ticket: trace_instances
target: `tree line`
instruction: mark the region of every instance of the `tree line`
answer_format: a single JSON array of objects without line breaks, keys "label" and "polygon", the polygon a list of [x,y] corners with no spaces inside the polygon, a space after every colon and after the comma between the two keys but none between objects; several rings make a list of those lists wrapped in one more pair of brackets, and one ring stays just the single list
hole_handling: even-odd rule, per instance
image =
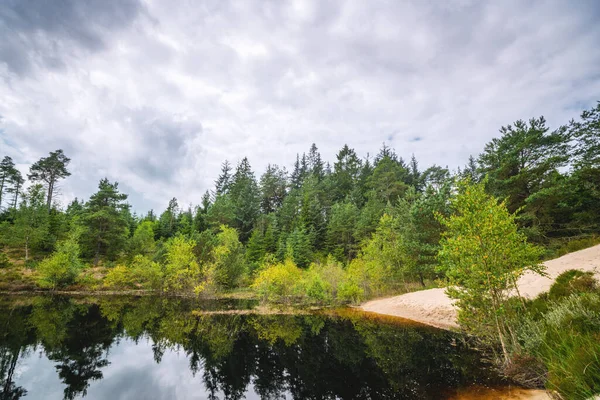
[{"label": "tree line", "polygon": [[[529,241],[546,246],[550,251],[567,241],[596,235],[600,230],[600,103],[568,124],[551,131],[543,116],[501,127],[499,136],[487,144],[479,156],[469,158],[465,166],[455,171],[437,165],[421,170],[415,155],[407,162],[385,143],[376,156],[362,158],[346,144],[339,150],[332,164],[323,160],[315,143],[307,152],[297,156],[291,169],[270,163],[258,179],[245,157],[235,167],[225,160],[213,190],[206,192],[198,205],[181,206],[174,197],[161,214],[151,211],[144,215],[134,213],[117,183],[102,178],[96,192],[86,200],[75,199],[63,208],[57,200],[60,182],[69,176],[69,158],[59,149],[31,165],[26,190],[24,178],[7,155],[0,165],[0,221],[1,244],[11,260],[21,259],[33,267],[44,256],[62,254],[76,266],[82,266],[80,259],[95,266],[134,265],[134,260],[146,266],[158,263],[163,271],[170,262],[182,264],[172,267],[195,282],[188,285],[180,282],[174,287],[198,287],[203,280],[227,288],[249,283],[248,278],[263,265],[290,261],[305,271],[313,264],[338,264],[344,268],[354,263],[358,274],[372,274],[367,292],[379,292],[385,287],[414,282],[423,283],[440,277],[436,259],[444,226],[436,215],[447,216],[451,213],[451,199],[456,191],[456,179],[467,178],[474,183],[483,182],[488,195],[505,200],[509,212],[516,213],[516,222]],[[179,258],[181,251],[190,253],[185,261]]]}]

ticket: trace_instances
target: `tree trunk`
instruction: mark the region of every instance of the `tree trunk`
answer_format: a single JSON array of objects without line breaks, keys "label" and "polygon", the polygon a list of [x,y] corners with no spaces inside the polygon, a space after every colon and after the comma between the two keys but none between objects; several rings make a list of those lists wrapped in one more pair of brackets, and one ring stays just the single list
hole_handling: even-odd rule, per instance
[{"label": "tree trunk", "polygon": [[95,268],[97,266],[99,262],[99,257],[100,255],[101,243],[99,239],[97,242],[97,247],[95,256],[94,260],[94,264]]},{"label": "tree trunk", "polygon": [[4,190],[5,177],[3,176],[1,181],[0,182],[0,207],[1,209],[2,202],[3,188]]},{"label": "tree trunk", "polygon": [[48,212],[50,212],[52,203],[52,198],[54,182],[52,179],[49,183],[48,188],[47,200],[47,204]]},{"label": "tree trunk", "polygon": [[16,209],[17,207],[18,197],[20,188],[20,184],[18,182],[17,185],[15,189],[15,193],[13,201],[13,208]]}]

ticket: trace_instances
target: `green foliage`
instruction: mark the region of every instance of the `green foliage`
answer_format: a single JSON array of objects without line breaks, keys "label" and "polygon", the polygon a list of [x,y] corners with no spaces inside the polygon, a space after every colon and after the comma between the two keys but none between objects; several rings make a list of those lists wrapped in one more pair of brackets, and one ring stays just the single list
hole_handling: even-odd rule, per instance
[{"label": "green foliage", "polygon": [[282,263],[271,264],[263,266],[258,272],[254,281],[252,287],[263,300],[271,302],[290,302],[298,295],[300,290],[298,286],[302,277],[302,270],[297,267],[292,260],[287,259]]},{"label": "green foliage", "polygon": [[150,221],[147,220],[143,221],[137,226],[133,235],[129,240],[128,248],[128,252],[131,257],[138,255],[143,255],[149,257],[155,253],[156,249],[156,245],[154,237],[155,236],[154,229],[154,223]]},{"label": "green foliage", "polygon": [[572,269],[564,272],[557,277],[548,294],[549,300],[557,300],[561,298],[567,297],[573,294],[593,292],[598,289],[598,285],[593,273],[589,271],[585,272],[580,270],[576,270]]},{"label": "green foliage", "polygon": [[305,229],[296,228],[287,238],[286,243],[286,256],[295,262],[299,267],[304,268],[308,267],[312,260],[313,255],[312,253],[311,238]]},{"label": "green foliage", "polygon": [[345,274],[341,264],[334,259],[331,255],[325,263],[313,263],[308,270],[303,272],[303,278],[300,285],[307,298],[308,302],[320,304],[330,304],[338,301],[338,288],[345,278]]},{"label": "green foliage", "polygon": [[98,191],[91,196],[89,201],[85,205],[82,214],[82,222],[87,231],[82,236],[82,242],[87,256],[94,257],[94,264],[98,264],[101,256],[104,255],[110,260],[114,260],[120,251],[125,246],[128,233],[127,213],[130,206],[124,202],[128,196],[119,192],[118,187],[118,182],[111,183],[105,178],[99,182]]},{"label": "green foliage", "polygon": [[452,207],[454,214],[449,217],[438,217],[448,231],[444,232],[438,257],[441,269],[447,274],[449,286],[447,292],[449,296],[457,301],[459,323],[469,332],[493,343],[501,344],[504,357],[507,361],[511,327],[510,324],[511,312],[508,301],[511,292],[516,290],[516,281],[527,271],[543,273],[543,266],[538,264],[542,253],[541,249],[527,243],[524,235],[519,232],[515,223],[515,216],[509,212],[504,202],[499,204],[497,200],[485,192],[485,183],[473,184],[466,180],[458,182],[458,193],[452,200]]},{"label": "green foliage", "polygon": [[163,267],[164,281],[164,290],[168,292],[174,292],[190,290],[194,287],[201,277],[201,268],[197,261],[194,253],[195,241],[186,238],[181,235],[177,235],[166,242],[165,247],[166,252],[165,257],[166,261]]},{"label": "green foliage", "polygon": [[238,238],[237,230],[226,226],[222,226],[221,231],[217,236],[217,245],[213,251],[213,262],[208,265],[205,272],[209,282],[205,282],[202,287],[196,289],[200,292],[203,287],[207,287],[209,284],[213,284],[220,288],[230,289],[238,286],[247,273],[244,254],[244,249]]},{"label": "green foliage", "polygon": [[39,285],[43,287],[55,288],[67,286],[74,283],[83,266],[79,258],[80,252],[76,235],[72,235],[70,238],[58,243],[56,251],[49,257],[40,262],[37,268],[39,276]]},{"label": "green foliage", "polygon": [[356,222],[359,212],[358,208],[352,203],[346,202],[333,204],[327,230],[327,235],[328,251],[332,254],[339,260],[347,261],[355,257],[356,251],[356,241],[354,234],[356,227]]},{"label": "green foliage", "polygon": [[17,247],[23,250],[26,263],[29,259],[30,251],[40,249],[48,235],[48,213],[45,207],[43,188],[40,184],[36,184],[29,187],[23,197],[19,207],[14,214],[14,222],[12,225],[4,224],[3,230],[7,231],[5,234],[9,245]]},{"label": "green foliage", "polygon": [[8,257],[5,253],[1,252],[0,253],[0,268],[4,269],[5,268],[10,268],[12,265]]},{"label": "green foliage", "polygon": [[523,352],[531,354],[541,361],[547,371],[547,377],[546,388],[557,391],[563,398],[576,399],[589,399],[600,392],[600,294],[596,293],[576,293],[560,300],[549,304],[549,310],[540,316],[525,318],[521,325],[519,336]]},{"label": "green foliage", "polygon": [[404,195],[408,187],[404,181],[407,179],[408,171],[402,164],[386,155],[378,161],[376,166],[368,181],[368,185],[374,192],[379,199],[385,203],[390,203],[394,204],[398,199]]},{"label": "green foliage", "polygon": [[47,189],[47,200],[46,202],[47,210],[50,211],[52,204],[52,200],[57,191],[57,181],[71,175],[67,169],[70,159],[64,155],[63,150],[59,149],[50,153],[48,157],[42,158],[31,166],[28,178],[33,182],[41,182]]},{"label": "green foliage", "polygon": [[104,279],[104,286],[111,288],[131,288],[138,289],[140,288],[158,290],[162,289],[163,279],[163,274],[159,264],[142,255],[136,255],[131,263],[126,266],[122,265],[118,265],[110,269]]}]

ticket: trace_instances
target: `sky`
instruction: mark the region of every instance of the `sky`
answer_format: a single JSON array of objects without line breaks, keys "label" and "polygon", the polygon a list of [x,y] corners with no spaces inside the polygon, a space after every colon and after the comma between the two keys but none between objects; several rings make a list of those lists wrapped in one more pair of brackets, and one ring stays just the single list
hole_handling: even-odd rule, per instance
[{"label": "sky", "polygon": [[291,168],[297,153],[307,152],[313,141],[325,160],[332,162],[344,143],[355,149],[360,156],[375,155],[385,142],[406,160],[414,154],[423,170],[434,163],[454,169],[465,164],[470,154],[477,156],[503,125],[543,115],[554,130],[600,100],[600,2],[595,0],[561,1],[484,0],[342,1],[209,0],[205,1],[135,0],[0,0],[0,156],[10,155],[24,174],[36,160],[59,148],[72,160],[68,170],[73,174],[62,182],[59,200],[64,206],[75,197],[88,199],[103,176],[118,183],[136,211],[165,210],[169,199],[176,196],[180,205],[199,204],[204,191],[211,189],[225,158],[233,164],[247,156],[258,178],[269,162]]}]

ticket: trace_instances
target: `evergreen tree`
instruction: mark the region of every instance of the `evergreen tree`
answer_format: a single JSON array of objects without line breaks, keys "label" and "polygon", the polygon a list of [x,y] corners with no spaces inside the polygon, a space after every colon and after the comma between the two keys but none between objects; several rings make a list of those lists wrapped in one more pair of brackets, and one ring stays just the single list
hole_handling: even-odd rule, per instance
[{"label": "evergreen tree", "polygon": [[334,195],[334,200],[339,201],[344,199],[351,193],[354,188],[361,169],[361,162],[354,150],[349,148],[348,145],[344,145],[342,149],[338,152],[334,166],[334,170],[332,174],[332,178],[335,192]]},{"label": "evergreen tree", "polygon": [[310,148],[308,156],[308,165],[309,173],[317,177],[320,182],[324,177],[325,173],[324,164],[321,158],[321,156],[315,143],[313,143]]},{"label": "evergreen tree", "polygon": [[155,236],[154,229],[154,223],[148,220],[144,220],[137,226],[133,235],[129,240],[128,251],[130,257],[132,258],[137,255],[140,255],[148,257],[152,257],[156,250],[156,245],[154,237]]},{"label": "evergreen tree", "polygon": [[475,183],[480,182],[481,178],[477,164],[477,162],[474,157],[470,154],[469,159],[467,164],[460,175],[464,178],[469,179]]},{"label": "evergreen tree", "polygon": [[214,202],[209,207],[206,218],[208,224],[214,231],[218,230],[221,225],[234,226],[236,217],[235,212],[235,206],[230,195],[228,194],[217,195]]},{"label": "evergreen tree", "polygon": [[547,220],[542,226],[539,219],[540,213],[545,214],[552,210],[540,210],[530,206],[532,198],[548,189],[553,180],[551,178],[554,172],[565,165],[568,159],[568,138],[563,128],[550,133],[544,118],[531,119],[528,123],[520,120],[511,125],[501,128],[502,137],[493,139],[485,148],[478,160],[481,172],[488,175],[489,179],[487,187],[491,194],[502,199],[506,198],[509,211],[514,212],[523,207],[520,216],[520,224],[528,228],[528,236],[541,241],[551,227]]},{"label": "evergreen tree", "polygon": [[309,235],[304,228],[296,228],[288,237],[286,241],[286,257],[290,257],[299,268],[307,268],[310,264],[312,260],[311,240]]},{"label": "evergreen tree", "polygon": [[395,204],[399,198],[403,196],[408,187],[404,182],[407,178],[408,172],[402,165],[386,154],[378,161],[374,170],[368,181],[370,187],[383,202]]},{"label": "evergreen tree", "polygon": [[230,187],[231,181],[231,173],[232,167],[226,159],[221,166],[221,172],[218,178],[215,182],[215,196],[219,196],[228,193]]},{"label": "evergreen tree", "polygon": [[23,184],[25,183],[25,181],[21,174],[20,170],[15,170],[13,175],[10,177],[9,186],[6,191],[13,194],[13,197],[9,207],[16,209],[17,207],[19,196],[21,192]]},{"label": "evergreen tree", "polygon": [[172,237],[177,233],[178,229],[179,205],[176,198],[172,198],[169,202],[167,209],[161,214],[158,220],[158,229],[157,234],[159,238],[168,238]]},{"label": "evergreen tree", "polygon": [[433,165],[425,170],[422,175],[422,180],[426,189],[430,187],[437,191],[443,186],[450,181],[451,177],[449,170],[436,165]]},{"label": "evergreen tree", "polygon": [[328,251],[336,258],[341,261],[350,261],[355,255],[357,250],[356,245],[356,240],[354,236],[359,210],[353,203],[349,202],[335,203],[332,208],[331,215],[327,228],[327,237]]},{"label": "evergreen tree", "polygon": [[60,179],[64,179],[72,174],[67,169],[70,159],[66,157],[61,149],[51,152],[48,157],[42,158],[31,166],[28,178],[33,182],[42,182],[45,186],[47,190],[47,207],[48,211],[51,209],[53,197],[57,194],[58,190],[57,184]]},{"label": "evergreen tree", "polygon": [[421,174],[418,167],[418,163],[414,154],[411,156],[411,160],[409,164],[407,180],[408,185],[413,186],[417,191],[421,191],[423,188],[423,184]]},{"label": "evergreen tree", "polygon": [[297,154],[296,157],[296,162],[295,160],[293,171],[290,178],[290,185],[292,189],[298,189],[301,187],[303,178],[302,173],[301,163],[300,161],[299,154]]},{"label": "evergreen tree", "polygon": [[5,191],[11,182],[15,180],[15,176],[18,172],[11,157],[5,156],[0,163],[0,207],[1,209],[3,199],[3,195]]},{"label": "evergreen tree", "polygon": [[238,165],[232,181],[230,191],[231,198],[234,208],[235,221],[234,226],[239,232],[240,240],[245,243],[249,238],[254,224],[260,212],[260,194],[258,185],[247,158],[243,158]]},{"label": "evergreen tree", "polygon": [[20,205],[14,216],[14,225],[10,228],[9,239],[13,246],[22,248],[24,251],[25,261],[28,261],[31,250],[39,249],[42,244],[48,235],[48,215],[44,200],[44,190],[41,184],[34,184],[28,188],[26,193],[22,196],[22,200]]},{"label": "evergreen tree", "polygon": [[118,191],[118,182],[110,183],[107,178],[103,178],[99,183],[97,192],[93,194],[85,205],[82,216],[83,222],[87,230],[84,241],[87,248],[87,254],[94,257],[94,265],[98,265],[101,255],[106,255],[109,259],[113,259],[123,247],[126,242],[128,234],[128,224],[123,212],[130,206],[124,202],[128,196]]},{"label": "evergreen tree", "polygon": [[287,193],[287,174],[285,170],[280,168],[276,165],[269,164],[265,172],[260,179],[261,203],[261,209],[264,214],[268,214],[276,211],[280,208]]}]

